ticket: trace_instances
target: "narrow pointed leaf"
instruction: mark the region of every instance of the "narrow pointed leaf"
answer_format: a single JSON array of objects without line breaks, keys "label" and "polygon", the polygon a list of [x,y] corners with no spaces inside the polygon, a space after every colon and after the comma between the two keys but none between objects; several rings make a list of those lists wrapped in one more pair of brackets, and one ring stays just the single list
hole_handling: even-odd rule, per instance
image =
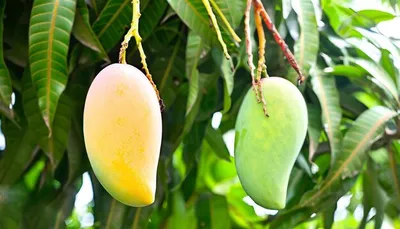
[{"label": "narrow pointed leaf", "polygon": [[[241,21],[244,16],[245,6],[245,1],[239,0],[232,1],[222,0],[215,0],[216,5],[217,5],[229,23],[232,27],[234,29],[238,26],[239,26]],[[215,13],[217,18],[219,19],[221,15],[218,15],[216,11]],[[221,27],[225,27],[225,25],[221,23]]]},{"label": "narrow pointed leaf", "polygon": [[309,146],[309,155],[308,160],[311,162],[319,144],[319,139],[321,134],[322,128],[321,115],[321,111],[319,107],[311,105],[308,105],[308,126]]},{"label": "narrow pointed leaf", "polygon": [[385,90],[397,101],[399,101],[398,98],[397,88],[395,83],[389,74],[377,64],[371,61],[359,58],[351,58],[350,61],[364,69],[366,71],[373,77],[378,81],[378,86],[382,87]]},{"label": "narrow pointed leaf", "polygon": [[217,155],[222,159],[224,159],[228,161],[230,161],[230,156],[229,151],[226,145],[222,136],[222,134],[220,131],[213,128],[209,125],[207,128],[206,133],[206,139],[209,144],[214,150]]},{"label": "narrow pointed leaf", "polygon": [[75,37],[85,46],[90,48],[95,51],[99,54],[101,58],[107,62],[110,62],[106,52],[103,47],[97,36],[92,29],[89,19],[89,13],[86,5],[85,0],[77,0],[77,9],[75,15],[74,23],[72,32]]},{"label": "narrow pointed leaf", "polygon": [[51,126],[53,122],[59,98],[64,90],[67,80],[68,73],[67,66],[67,58],[69,46],[70,36],[72,30],[73,22],[75,15],[76,4],[75,0],[35,0],[30,18],[29,39],[29,56],[31,75],[34,84],[37,89],[38,102],[40,110],[47,127],[51,130]]},{"label": "narrow pointed leaf", "polygon": [[35,87],[32,85],[32,81],[30,77],[29,70],[27,69],[23,76],[23,91],[22,93],[24,110],[30,130],[34,131],[39,140],[38,140],[41,147],[49,157],[54,170],[63,156],[66,147],[71,121],[71,111],[70,107],[71,101],[69,97],[64,92],[60,97],[54,119],[52,135],[50,136],[45,124],[41,117],[41,113],[38,105]]},{"label": "narrow pointed leaf", "polygon": [[9,72],[4,60],[3,51],[3,33],[4,27],[3,23],[4,14],[6,3],[6,1],[1,1],[0,4],[0,100],[2,104],[3,107],[4,105],[7,109],[11,102],[12,87],[11,84],[11,80]]},{"label": "narrow pointed leaf", "polygon": [[328,136],[330,144],[331,150],[331,163],[335,163],[336,157],[340,151],[341,147],[341,136],[339,128],[342,116],[342,111],[340,106],[339,95],[335,82],[335,78],[317,71],[313,71],[311,81],[313,89],[317,96],[321,105],[322,117],[323,126]]},{"label": "narrow pointed leaf", "polygon": [[301,204],[303,206],[314,205],[316,204],[328,195],[337,195],[338,184],[341,184],[341,191],[346,192],[350,187],[346,183],[359,174],[365,162],[367,155],[367,151],[379,135],[383,134],[383,127],[387,121],[396,116],[397,113],[385,107],[380,106],[376,106],[362,113],[354,122],[346,134],[343,141],[343,148],[337,156],[335,163],[332,166],[327,177],[318,189],[313,190],[310,194],[305,197]]},{"label": "narrow pointed leaf", "polygon": [[[301,70],[305,77],[307,77],[309,73],[310,68],[313,67],[316,62],[319,46],[319,35],[316,17],[313,4],[311,0],[294,0],[292,3],[293,8],[298,16],[298,20],[300,27],[300,35],[298,39],[295,44],[294,51],[295,58],[298,63]],[[297,77],[297,73],[290,67],[288,78],[294,82]]]}]

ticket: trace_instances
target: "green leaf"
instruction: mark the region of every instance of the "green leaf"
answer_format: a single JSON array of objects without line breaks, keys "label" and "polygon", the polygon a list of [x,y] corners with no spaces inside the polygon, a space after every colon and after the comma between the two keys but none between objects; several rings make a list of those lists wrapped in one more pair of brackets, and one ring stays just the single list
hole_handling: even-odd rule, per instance
[{"label": "green leaf", "polygon": [[309,155],[308,159],[310,163],[311,162],[319,144],[319,141],[322,129],[321,115],[321,111],[319,107],[309,104],[308,105],[308,125],[309,145]]},{"label": "green leaf", "polygon": [[325,229],[331,229],[334,223],[334,219],[335,213],[337,206],[337,204],[336,204],[331,207],[327,209],[323,212],[324,228]]},{"label": "green leaf", "polygon": [[201,228],[219,229],[220,228],[231,228],[231,225],[226,197],[217,195],[213,195],[207,193],[200,196],[197,201],[196,206],[196,214],[198,221],[198,227]]},{"label": "green leaf", "polygon": [[156,27],[163,15],[168,5],[167,1],[163,0],[152,0],[150,6],[148,5],[143,9],[141,13],[142,15],[139,20],[139,33],[143,40],[147,39]]},{"label": "green leaf", "polygon": [[67,58],[71,31],[75,14],[76,4],[75,0],[35,0],[30,18],[29,37],[29,56],[31,76],[34,84],[37,89],[38,103],[44,120],[51,133],[54,118],[59,99],[65,88],[67,81],[68,72],[67,65]]},{"label": "green leaf", "polygon": [[[97,36],[103,47],[106,52],[109,52],[118,42],[124,34],[126,28],[129,26],[132,19],[132,7],[131,0],[109,0],[97,18],[92,24],[92,28],[94,32]],[[98,54],[90,49],[86,49],[82,54],[82,56],[79,62],[82,64],[84,64],[98,61]]]},{"label": "green leaf", "polygon": [[98,229],[118,229],[122,228],[124,221],[124,216],[127,210],[127,206],[121,203],[108,194],[108,192],[104,189],[95,176],[91,170],[90,175],[93,186],[94,198],[94,205],[95,203],[94,212],[95,220],[94,224],[99,225]]},{"label": "green leaf", "polygon": [[363,59],[357,58],[350,58],[349,60],[355,64],[362,68],[378,81],[377,84],[384,89],[387,93],[391,95],[395,101],[399,102],[398,97],[396,84],[395,83],[389,74],[377,64],[371,61]]},{"label": "green leaf", "polygon": [[370,147],[379,135],[383,134],[383,127],[386,122],[397,115],[395,112],[385,107],[380,106],[376,106],[362,113],[354,122],[345,135],[342,149],[338,155],[327,176],[319,187],[313,191],[303,199],[301,206],[315,205],[324,197],[327,195],[337,194],[342,195],[334,191],[336,190],[338,183],[344,185],[344,189],[348,190],[349,188],[347,182],[358,175],[365,161],[367,156],[366,152]]},{"label": "green leaf", "polygon": [[71,108],[70,110],[71,100],[65,92],[61,96],[58,103],[59,103],[56,111],[53,126],[53,132],[50,136],[41,115],[37,101],[36,91],[31,81],[29,69],[27,69],[23,76],[23,102],[24,110],[30,129],[35,132],[39,139],[39,143],[41,147],[45,152],[49,158],[52,165],[52,169],[55,169],[63,156],[65,151],[70,128],[71,122]]},{"label": "green leaf", "polygon": [[29,192],[22,182],[20,182],[15,185],[11,186],[7,185],[0,185],[0,196],[3,198],[0,198],[0,212],[3,214],[0,218],[0,229],[16,229],[23,228],[23,211],[25,204],[29,197]]},{"label": "green leaf", "polygon": [[[383,221],[384,214],[384,210],[387,200],[384,192],[382,188],[378,182],[378,177],[376,165],[373,163],[372,159],[368,158],[367,163],[367,168],[363,176],[363,199],[364,215],[362,221],[367,220],[371,208],[375,208],[376,212],[374,217],[375,223],[375,228],[381,228]],[[362,228],[364,227],[359,227]]]},{"label": "green leaf", "polygon": [[330,74],[330,75],[345,76],[351,78],[361,78],[365,76],[366,71],[363,69],[357,66],[347,65],[336,65],[332,68],[330,67],[324,69],[324,72]]},{"label": "green leaf", "polygon": [[207,141],[212,148],[213,148],[216,153],[221,159],[226,159],[224,160],[230,161],[230,156],[229,151],[226,145],[222,136],[222,134],[220,131],[213,128],[209,125],[208,125],[205,136]]},{"label": "green leaf", "polygon": [[322,112],[322,120],[324,128],[328,136],[330,144],[331,150],[331,164],[335,163],[337,155],[338,155],[341,149],[341,141],[342,137],[339,128],[342,116],[342,111],[340,105],[338,89],[336,88],[335,77],[326,75],[320,72],[316,68],[316,72],[313,71],[311,81],[313,89],[317,96],[319,100]]},{"label": "green leaf", "polygon": [[[245,1],[241,0],[228,1],[226,0],[215,0],[215,2],[229,23],[232,27],[234,29],[240,25],[241,21],[244,16],[245,6]],[[220,21],[219,24],[221,24],[221,28],[225,26]],[[217,18],[220,19],[220,16],[215,12]]]},{"label": "green leaf", "polygon": [[12,91],[11,80],[9,72],[4,60],[3,53],[3,31],[4,27],[3,23],[4,23],[3,17],[4,19],[4,14],[6,3],[6,1],[1,1],[0,6],[0,100],[7,109],[10,104],[11,104],[11,97]]},{"label": "green leaf", "polygon": [[98,38],[92,29],[89,19],[89,13],[86,5],[85,0],[77,0],[77,9],[75,15],[74,23],[72,32],[75,37],[84,45],[89,48],[95,51],[99,54],[101,58],[107,62],[111,62],[107,54]]},{"label": "green leaf", "polygon": [[74,207],[75,197],[78,191],[77,187],[71,186],[64,187],[61,192],[56,190],[48,184],[43,189],[37,192],[33,195],[27,205],[28,206],[24,215],[26,220],[26,224],[32,229],[53,228],[55,229],[60,228],[66,228],[65,221],[71,213]]},{"label": "green leaf", "polygon": [[359,26],[369,28],[375,26],[379,23],[385,21],[391,20],[395,18],[396,16],[388,12],[382,11],[380,10],[369,9],[365,10],[361,10],[357,12],[357,16],[354,20],[353,26]]},{"label": "green leaf", "polygon": [[[300,35],[294,46],[294,52],[295,58],[301,70],[306,78],[309,74],[309,70],[315,65],[319,48],[319,35],[315,12],[313,4],[311,0],[294,0],[292,3],[294,9],[298,16],[298,21],[300,25],[301,30]],[[291,67],[288,74],[288,80],[289,78],[293,83],[297,77],[297,74]]]},{"label": "green leaf", "polygon": [[2,128],[4,133],[6,137],[6,149],[3,156],[0,159],[0,184],[11,185],[15,183],[21,176],[32,161],[38,150],[36,146],[36,142],[37,138],[35,131],[29,129],[25,121],[21,124],[21,129],[16,128],[11,121],[2,121]]},{"label": "green leaf", "polygon": [[166,225],[166,227],[168,229],[183,228],[192,229],[196,228],[197,220],[195,213],[195,209],[191,206],[188,208],[185,207],[185,203],[182,192],[178,190],[171,193],[172,197],[171,198],[171,207],[168,211],[172,214],[168,217]]}]

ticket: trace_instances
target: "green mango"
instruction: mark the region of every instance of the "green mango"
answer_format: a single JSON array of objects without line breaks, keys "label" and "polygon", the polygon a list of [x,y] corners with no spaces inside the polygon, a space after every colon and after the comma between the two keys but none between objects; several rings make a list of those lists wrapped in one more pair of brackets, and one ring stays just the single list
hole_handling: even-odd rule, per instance
[{"label": "green mango", "polygon": [[269,77],[261,79],[261,89],[267,105],[267,109],[269,117],[265,116],[262,107],[262,103],[258,103],[253,88],[249,89],[241,105],[235,125],[235,144],[234,157],[239,179],[245,191],[254,202],[265,208],[278,210],[285,208],[287,190],[290,174],[305,139],[308,125],[308,117],[306,103],[301,93],[296,86],[286,79],[279,77]]}]

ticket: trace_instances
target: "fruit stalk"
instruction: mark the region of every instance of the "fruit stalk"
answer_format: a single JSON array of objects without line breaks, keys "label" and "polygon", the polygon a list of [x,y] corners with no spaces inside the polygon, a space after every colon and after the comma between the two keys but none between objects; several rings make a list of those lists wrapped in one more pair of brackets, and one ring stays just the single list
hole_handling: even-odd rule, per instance
[{"label": "fruit stalk", "polygon": [[232,27],[228,21],[223,13],[215,2],[214,0],[209,0],[212,6],[220,17],[221,17],[221,19],[227,28],[233,38],[236,42],[240,42],[241,40]]},{"label": "fruit stalk", "polygon": [[292,53],[285,42],[281,37],[279,33],[274,25],[271,20],[262,3],[261,0],[253,0],[254,2],[254,6],[256,10],[261,16],[268,29],[270,30],[275,40],[278,44],[284,53],[290,64],[293,68],[298,74],[298,84],[300,85],[305,79]]},{"label": "fruit stalk", "polygon": [[260,102],[259,90],[257,86],[256,85],[254,72],[255,70],[255,66],[253,62],[252,46],[250,30],[250,12],[252,4],[252,0],[247,0],[245,15],[244,24],[245,35],[246,45],[246,50],[248,58],[248,64],[250,69],[250,73],[252,81],[252,86],[256,94],[257,102]]},{"label": "fruit stalk", "polygon": [[258,37],[259,43],[259,47],[258,51],[259,53],[259,57],[257,69],[256,81],[260,95],[260,99],[263,105],[263,109],[264,113],[268,118],[269,116],[267,111],[267,107],[266,102],[264,96],[262,92],[261,84],[260,82],[262,73],[267,77],[269,77],[266,70],[265,57],[265,45],[266,41],[262,22],[261,17],[256,10],[254,7],[254,11],[255,21]]},{"label": "fruit stalk", "polygon": [[224,54],[227,59],[229,60],[230,58],[230,56],[227,50],[227,47],[223,40],[222,35],[219,28],[216,18],[212,10],[209,0],[202,0],[203,3],[206,9],[214,27],[216,31],[217,35],[217,37],[223,49]]},{"label": "fruit stalk", "polygon": [[142,41],[142,39],[139,33],[139,19],[141,15],[140,10],[140,0],[132,0],[133,9],[132,12],[132,17],[131,26],[130,28],[124,37],[124,39],[121,45],[119,56],[119,63],[126,64],[126,49],[128,48],[129,42],[132,36],[135,38],[136,42],[140,55],[142,64],[146,74],[146,76],[152,85],[155,91],[160,104],[161,110],[163,110],[165,106],[164,105],[156,85],[153,80],[148,68],[146,61],[146,56],[143,49],[141,41]]}]

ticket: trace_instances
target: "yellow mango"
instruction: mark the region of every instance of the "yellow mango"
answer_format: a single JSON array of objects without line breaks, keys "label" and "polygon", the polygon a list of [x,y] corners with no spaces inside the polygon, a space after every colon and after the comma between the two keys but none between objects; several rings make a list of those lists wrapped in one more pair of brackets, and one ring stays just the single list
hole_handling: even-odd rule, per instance
[{"label": "yellow mango", "polygon": [[89,160],[95,174],[99,181],[108,193],[120,202],[129,206],[141,207],[153,204],[155,197],[157,171],[162,135],[162,120],[159,103],[155,92],[151,84],[143,73],[132,65],[115,63],[108,66],[98,73],[90,86],[85,103],[84,112],[84,139]]}]

